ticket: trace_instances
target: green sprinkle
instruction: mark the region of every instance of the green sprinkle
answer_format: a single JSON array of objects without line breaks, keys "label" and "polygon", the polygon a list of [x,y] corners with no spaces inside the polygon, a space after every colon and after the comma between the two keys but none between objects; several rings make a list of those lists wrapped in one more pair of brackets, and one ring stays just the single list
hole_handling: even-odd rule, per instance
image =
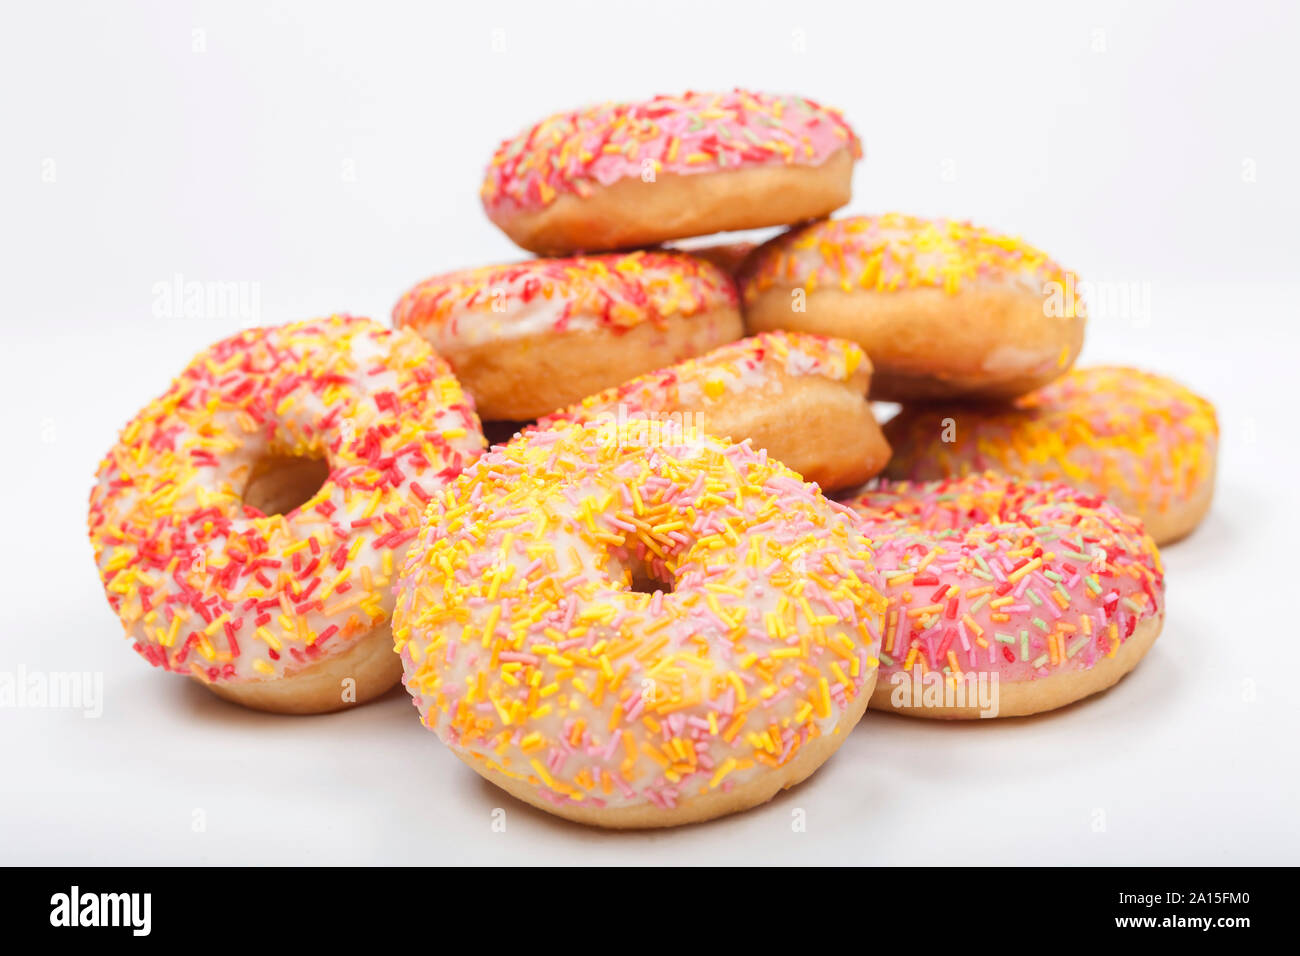
[{"label": "green sprinkle", "polygon": [[1071,658],[1092,639],[1089,635],[1081,635],[1071,644],[1067,648],[1066,654],[1067,658]]},{"label": "green sprinkle", "polygon": [[1035,589],[1031,588],[1025,591],[1033,603],[1037,606],[1042,606],[1043,602],[1042,598],[1037,593]]},{"label": "green sprinkle", "polygon": [[1011,635],[1000,632],[995,632],[995,639],[1000,642],[1013,645],[1015,644],[1017,639],[1014,635]]},{"label": "green sprinkle", "polygon": [[1039,668],[1044,666],[1048,660],[1049,655],[1045,653],[1037,658],[1032,663],[1032,667]]},{"label": "green sprinkle", "polygon": [[1029,650],[1029,637],[1027,629],[1023,629],[1020,631],[1021,653],[1021,660],[1023,661],[1028,660]]},{"label": "green sprinkle", "polygon": [[1096,575],[1090,575],[1084,579],[1087,586],[1094,594],[1100,594],[1102,589]]},{"label": "green sprinkle", "polygon": [[878,652],[878,658],[887,666],[894,666],[895,662],[891,657],[883,652]]},{"label": "green sprinkle", "polygon": [[1050,630],[1050,629],[1044,620],[1038,616],[1031,619],[1031,623],[1047,634]]}]

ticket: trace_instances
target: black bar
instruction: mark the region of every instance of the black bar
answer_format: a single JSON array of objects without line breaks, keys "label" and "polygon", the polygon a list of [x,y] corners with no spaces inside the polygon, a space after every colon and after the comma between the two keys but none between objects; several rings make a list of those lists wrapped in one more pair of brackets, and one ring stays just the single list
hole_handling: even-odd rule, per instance
[{"label": "black bar", "polygon": [[[59,937],[185,940],[267,940],[291,933],[295,948],[317,940],[336,944],[353,929],[370,940],[438,940],[443,932],[475,926],[490,932],[544,906],[553,932],[581,926],[589,934],[592,920],[650,919],[706,899],[715,918],[729,911],[743,924],[810,919],[810,925],[834,925],[839,936],[860,920],[864,943],[895,939],[911,947],[951,948],[953,941],[1055,931],[1060,939],[1183,939],[1194,934],[1228,944],[1261,927],[1276,934],[1291,924],[1292,912],[1284,910],[1296,878],[1292,869],[1204,868],[911,868],[836,874],[684,873],[626,869],[599,880],[583,874],[555,879],[526,874],[466,873],[457,891],[456,874],[398,870],[370,872],[363,868],[242,869],[236,868],[56,868],[9,869],[13,889],[0,895],[0,917],[8,930]],[[78,923],[116,921],[116,926],[71,926],[75,885]],[[649,929],[623,925],[624,940]],[[423,929],[413,929],[410,920],[429,920]]]}]

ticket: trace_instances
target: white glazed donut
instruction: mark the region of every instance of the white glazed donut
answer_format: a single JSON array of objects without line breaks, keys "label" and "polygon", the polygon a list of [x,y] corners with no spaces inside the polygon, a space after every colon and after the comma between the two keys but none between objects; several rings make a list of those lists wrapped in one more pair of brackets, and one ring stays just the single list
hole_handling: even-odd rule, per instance
[{"label": "white glazed donut", "polygon": [[883,597],[869,550],[851,515],[762,453],[708,436],[681,446],[623,447],[594,425],[566,424],[527,433],[491,451],[431,503],[401,576],[394,631],[405,665],[405,682],[425,722],[466,764],[522,800],[569,819],[607,827],[654,827],[694,822],[754,806],[811,774],[843,741],[864,710],[874,682]]}]

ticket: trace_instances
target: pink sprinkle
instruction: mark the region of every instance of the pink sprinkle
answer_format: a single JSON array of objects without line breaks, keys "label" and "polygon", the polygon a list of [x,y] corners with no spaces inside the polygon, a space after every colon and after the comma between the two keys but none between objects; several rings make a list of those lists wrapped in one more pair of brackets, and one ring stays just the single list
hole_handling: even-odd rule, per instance
[{"label": "pink sprinkle", "polygon": [[602,754],[602,759],[606,762],[611,761],[619,746],[623,732],[622,728],[618,728],[613,733],[608,744]]},{"label": "pink sprinkle", "polygon": [[516,662],[536,666],[540,666],[542,659],[538,656],[524,652],[510,651],[503,651],[499,653],[499,660],[503,662],[508,662],[512,663]]}]

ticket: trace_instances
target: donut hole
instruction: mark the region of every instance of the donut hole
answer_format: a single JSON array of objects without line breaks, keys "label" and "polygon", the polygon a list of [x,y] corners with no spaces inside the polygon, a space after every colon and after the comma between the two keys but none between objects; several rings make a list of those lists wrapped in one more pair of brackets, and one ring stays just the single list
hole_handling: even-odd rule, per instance
[{"label": "donut hole", "polygon": [[530,425],[535,424],[535,420],[528,421],[482,421],[483,433],[490,447],[507,443],[519,432]]},{"label": "donut hole", "polygon": [[628,569],[629,577],[628,590],[636,593],[653,594],[657,591],[661,591],[668,595],[673,592],[675,582],[669,577],[664,577],[648,564],[644,562],[633,561],[628,563]]},{"label": "donut hole", "polygon": [[318,457],[283,455],[268,455],[254,464],[242,497],[245,505],[253,508],[267,516],[288,514],[312,498],[327,480],[330,468],[326,460]]}]

